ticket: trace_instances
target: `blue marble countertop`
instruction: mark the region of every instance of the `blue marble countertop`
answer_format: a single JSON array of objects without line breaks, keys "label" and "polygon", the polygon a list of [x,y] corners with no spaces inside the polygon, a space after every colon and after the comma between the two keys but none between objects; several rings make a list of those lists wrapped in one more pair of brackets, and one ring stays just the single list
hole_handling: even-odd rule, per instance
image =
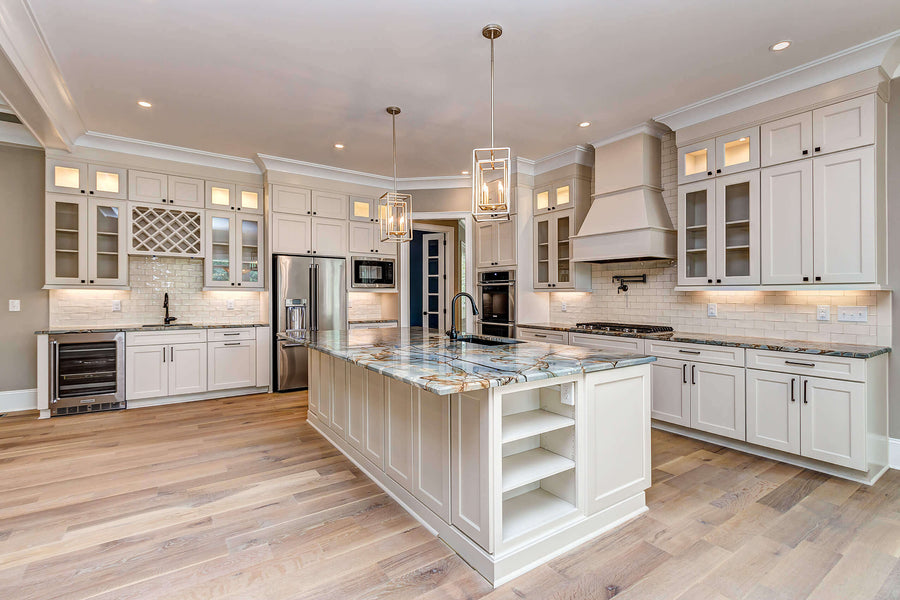
[{"label": "blue marble countertop", "polygon": [[298,337],[289,333],[279,334],[279,338],[308,347],[440,395],[490,388],[516,383],[619,368],[653,362],[655,358],[636,354],[614,353],[565,345],[530,342],[524,342],[498,346],[487,346],[452,340],[443,335],[419,328],[383,328],[369,329],[319,331],[307,338]]}]

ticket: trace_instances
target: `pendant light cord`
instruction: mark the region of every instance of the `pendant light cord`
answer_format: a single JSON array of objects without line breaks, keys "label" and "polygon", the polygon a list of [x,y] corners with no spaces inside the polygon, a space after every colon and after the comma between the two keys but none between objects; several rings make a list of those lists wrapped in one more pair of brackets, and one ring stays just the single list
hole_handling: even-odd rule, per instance
[{"label": "pendant light cord", "polygon": [[392,127],[393,149],[393,190],[396,195],[397,192],[397,168],[396,145],[396,116],[394,113],[392,116]]},{"label": "pendant light cord", "polygon": [[494,148],[494,41],[493,37],[490,41],[491,49],[491,148]]}]

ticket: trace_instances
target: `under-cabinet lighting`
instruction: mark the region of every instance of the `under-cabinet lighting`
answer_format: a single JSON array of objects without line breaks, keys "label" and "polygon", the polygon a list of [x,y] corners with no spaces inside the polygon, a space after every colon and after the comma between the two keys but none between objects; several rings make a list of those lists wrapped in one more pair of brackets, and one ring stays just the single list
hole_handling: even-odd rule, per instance
[{"label": "under-cabinet lighting", "polygon": [[782,51],[786,49],[790,46],[792,42],[788,40],[784,40],[776,43],[771,46],[770,50],[775,52]]},{"label": "under-cabinet lighting", "polygon": [[148,108],[152,107],[152,105],[149,101],[141,100],[137,102],[138,105],[144,108]]}]

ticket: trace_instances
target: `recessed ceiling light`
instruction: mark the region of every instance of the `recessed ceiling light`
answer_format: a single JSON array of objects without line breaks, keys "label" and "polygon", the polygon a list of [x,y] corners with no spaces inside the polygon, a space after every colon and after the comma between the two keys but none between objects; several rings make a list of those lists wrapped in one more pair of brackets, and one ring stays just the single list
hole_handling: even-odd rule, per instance
[{"label": "recessed ceiling light", "polygon": [[586,121],[579,123],[579,127],[583,128],[588,127],[592,124],[591,123],[587,121]]},{"label": "recessed ceiling light", "polygon": [[340,143],[335,143],[334,146],[334,148],[339,149],[344,149],[344,144]]},{"label": "recessed ceiling light", "polygon": [[152,105],[149,101],[141,100],[137,102],[138,105],[144,108],[148,108],[152,107]]},{"label": "recessed ceiling light", "polygon": [[792,42],[788,40],[784,40],[776,43],[771,46],[769,50],[776,52],[781,51],[786,49],[790,46]]},{"label": "recessed ceiling light", "polygon": [[465,175],[469,175],[470,173],[469,171],[465,170],[460,172],[462,173],[460,174]]}]

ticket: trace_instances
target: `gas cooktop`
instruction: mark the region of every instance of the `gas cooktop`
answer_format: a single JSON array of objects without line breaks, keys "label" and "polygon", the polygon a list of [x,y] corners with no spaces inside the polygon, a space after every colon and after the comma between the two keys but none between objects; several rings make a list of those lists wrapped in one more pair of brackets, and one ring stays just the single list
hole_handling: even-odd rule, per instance
[{"label": "gas cooktop", "polygon": [[647,333],[645,334],[672,332],[673,328],[669,326],[630,324],[602,322],[587,322],[576,324],[576,328],[593,331],[603,331],[619,333]]}]

